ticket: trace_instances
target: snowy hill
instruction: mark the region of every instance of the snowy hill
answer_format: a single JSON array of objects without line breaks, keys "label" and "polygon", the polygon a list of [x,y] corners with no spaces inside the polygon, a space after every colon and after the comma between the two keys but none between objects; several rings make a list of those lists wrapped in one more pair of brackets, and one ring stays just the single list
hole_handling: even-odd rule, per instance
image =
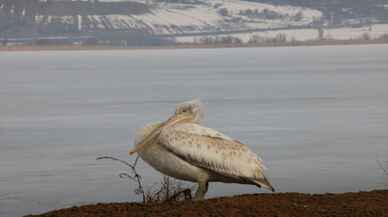
[{"label": "snowy hill", "polygon": [[[312,9],[292,6],[276,6],[269,4],[251,2],[236,0],[195,0],[187,1],[187,0],[183,3],[161,2],[152,4],[148,13],[133,15],[111,14],[113,15],[88,15],[87,29],[140,30],[155,35],[177,35],[222,32],[226,32],[247,31],[261,29],[296,27],[305,27],[320,19],[323,15],[320,11]],[[71,23],[71,17],[62,17],[63,21]]]},{"label": "snowy hill", "polygon": [[[329,22],[334,21],[321,11],[311,8],[283,4],[279,5],[245,0],[100,0],[96,1],[82,0],[59,0],[48,2],[39,2],[34,7],[26,5],[23,10],[11,10],[15,5],[11,7],[0,6],[0,24],[3,23],[3,30],[14,33],[14,37],[44,33],[57,35],[64,34],[84,34],[96,36],[103,41],[111,40],[120,43],[126,41],[131,44],[142,43],[167,42],[188,43],[236,40],[242,43],[277,41],[300,41],[337,39],[341,40],[356,39],[377,39],[388,34],[388,24],[381,21],[371,22],[365,22],[361,19],[353,19],[356,23],[346,22],[352,19],[343,19],[337,26]],[[18,19],[8,14],[29,9],[31,11],[14,15],[19,15]],[[24,25],[15,25],[16,21],[31,19]],[[4,11],[7,7],[10,11]],[[145,40],[146,36],[151,39]]]}]

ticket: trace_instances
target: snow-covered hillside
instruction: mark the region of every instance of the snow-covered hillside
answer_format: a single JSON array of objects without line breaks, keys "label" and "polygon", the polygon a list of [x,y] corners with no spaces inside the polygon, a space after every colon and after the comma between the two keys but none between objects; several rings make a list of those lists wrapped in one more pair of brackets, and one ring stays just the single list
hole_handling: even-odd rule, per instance
[{"label": "snow-covered hillside", "polygon": [[[319,11],[307,8],[288,6],[276,6],[269,4],[257,3],[238,0],[186,0],[186,3],[169,3],[165,2],[153,3],[150,7],[150,13],[138,15],[108,15],[104,16],[98,15],[92,15],[88,16],[88,28],[123,30],[128,29],[134,29],[141,30],[156,35],[194,34],[218,32],[222,31],[227,32],[274,28],[284,28],[292,26],[307,26],[315,21],[320,19],[323,14]],[[70,22],[68,19],[64,20],[64,22]]]},{"label": "snow-covered hillside", "polygon": [[[318,30],[316,25],[322,21],[322,12],[314,9],[283,5],[282,6],[241,0],[167,0],[160,1],[144,0],[130,0],[143,4],[148,8],[148,12],[140,14],[121,14],[99,15],[89,15],[75,22],[73,16],[51,17],[44,19],[43,16],[37,18],[38,22],[57,23],[73,24],[78,22],[79,28],[87,31],[92,30],[132,30],[144,32],[157,36],[166,36],[174,40],[178,43],[194,43],[206,39],[216,40],[223,37],[231,36],[239,40],[243,43],[254,41],[264,42],[276,39],[288,41],[305,41],[321,39],[339,39],[344,40],[365,38],[376,39],[388,33],[388,24],[376,24],[372,26],[327,28]],[[108,2],[129,0],[98,0]]]},{"label": "snow-covered hillside", "polygon": [[334,39],[337,40],[346,40],[369,39],[376,39],[388,34],[388,24],[375,24],[367,27],[352,28],[350,27],[334,28],[330,28],[322,29],[322,34],[323,35],[319,36],[319,31],[313,28],[291,29],[262,31],[242,33],[224,34],[211,35],[203,36],[182,36],[174,38],[177,43],[200,43],[204,41],[204,40],[219,41],[228,37],[232,37],[238,39],[241,43],[262,42],[271,42],[283,36],[284,42],[301,41],[309,41],[318,40],[321,36],[321,39],[328,40]]}]

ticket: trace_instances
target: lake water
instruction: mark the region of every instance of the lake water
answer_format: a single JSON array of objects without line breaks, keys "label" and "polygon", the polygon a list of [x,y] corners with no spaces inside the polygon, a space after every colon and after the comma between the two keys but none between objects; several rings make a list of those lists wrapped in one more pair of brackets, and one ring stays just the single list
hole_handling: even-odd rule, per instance
[{"label": "lake water", "polygon": [[[87,203],[136,200],[140,199],[132,193],[133,187],[124,180],[118,178],[117,173],[127,170],[120,163],[108,161],[96,161],[96,157],[105,154],[127,159],[127,149],[133,145],[134,131],[147,123],[166,119],[173,111],[176,103],[198,97],[202,99],[206,106],[205,124],[244,142],[261,155],[269,169],[267,173],[276,189],[282,192],[289,191],[308,192],[312,193],[369,190],[387,186],[386,180],[376,161],[376,156],[384,160],[388,159],[388,45],[375,45],[371,46],[324,46],[320,47],[159,50],[3,52],[0,55],[0,216],[16,216]],[[251,186],[218,183],[210,185],[209,197],[247,193],[266,192]],[[159,181],[161,176],[142,161],[139,170],[148,186]]]}]

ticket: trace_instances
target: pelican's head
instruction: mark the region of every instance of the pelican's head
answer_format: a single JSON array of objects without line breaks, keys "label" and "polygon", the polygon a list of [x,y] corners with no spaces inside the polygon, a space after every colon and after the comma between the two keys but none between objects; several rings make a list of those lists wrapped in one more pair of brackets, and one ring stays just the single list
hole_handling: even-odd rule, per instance
[{"label": "pelican's head", "polygon": [[186,122],[191,122],[198,123],[202,120],[203,116],[203,109],[201,101],[197,99],[181,103],[176,106],[176,110],[174,115],[164,122],[158,125],[149,132],[147,136],[143,136],[142,141],[136,141],[136,147],[129,150],[129,156],[143,149],[148,145],[154,143],[156,138],[158,137],[162,129],[166,127],[173,126],[174,124]]},{"label": "pelican's head", "polygon": [[200,123],[203,118],[204,114],[203,110],[203,106],[202,102],[198,99],[195,99],[193,100],[180,103],[176,106],[175,115],[176,116],[180,115],[191,116],[194,123]]}]

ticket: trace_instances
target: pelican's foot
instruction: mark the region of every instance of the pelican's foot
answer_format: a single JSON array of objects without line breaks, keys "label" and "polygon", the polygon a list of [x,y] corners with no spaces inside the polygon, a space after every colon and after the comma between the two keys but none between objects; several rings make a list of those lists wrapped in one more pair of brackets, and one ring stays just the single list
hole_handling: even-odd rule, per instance
[{"label": "pelican's foot", "polygon": [[199,181],[198,183],[198,187],[194,197],[194,201],[197,201],[204,200],[205,196],[206,192],[207,194],[208,188],[208,181],[206,180],[202,181]]}]

